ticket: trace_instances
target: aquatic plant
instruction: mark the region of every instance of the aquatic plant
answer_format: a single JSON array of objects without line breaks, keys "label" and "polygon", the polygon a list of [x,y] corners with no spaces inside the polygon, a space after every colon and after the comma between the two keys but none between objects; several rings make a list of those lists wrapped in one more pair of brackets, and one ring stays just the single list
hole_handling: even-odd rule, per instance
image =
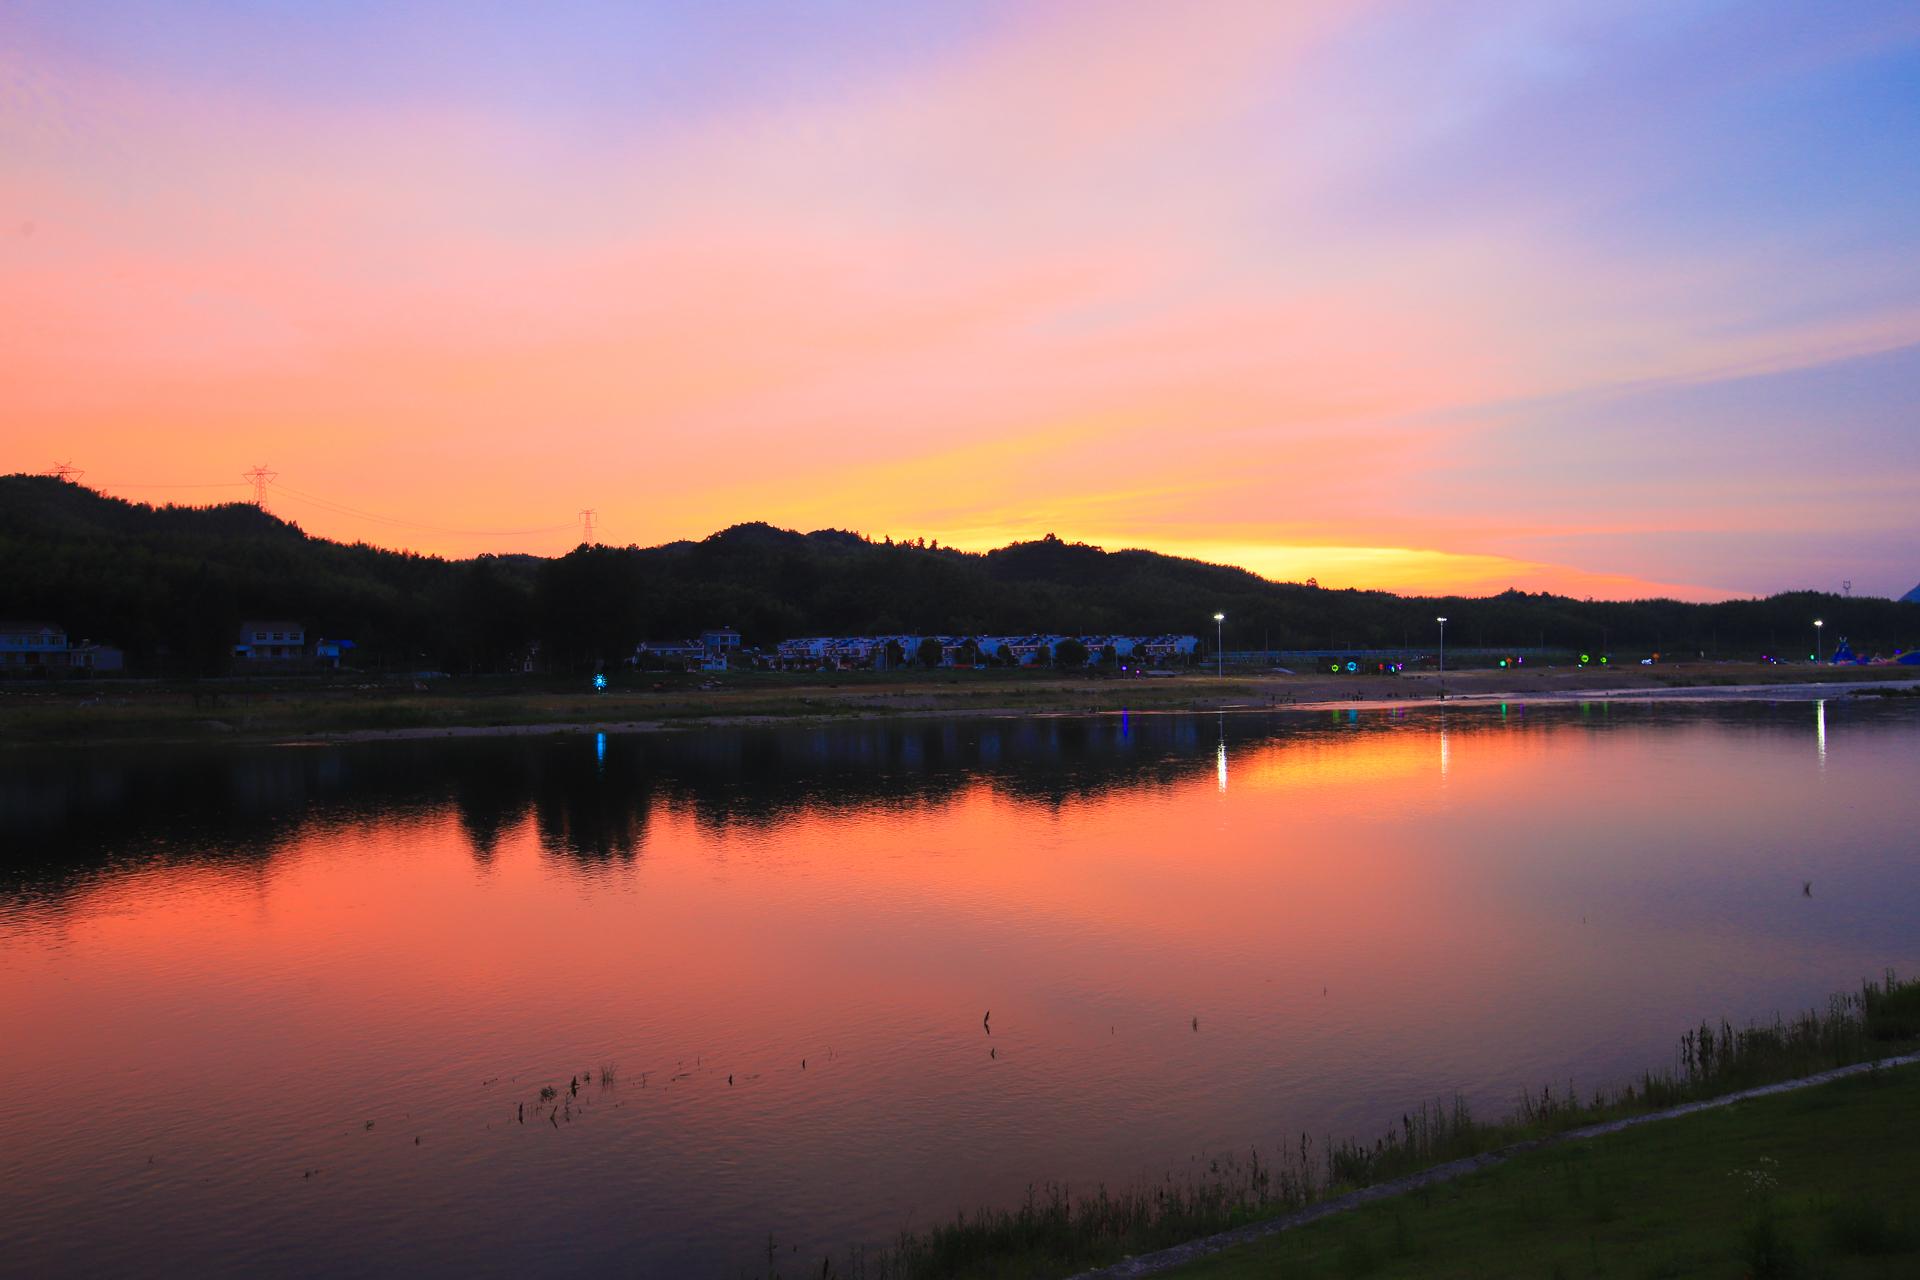
[{"label": "aquatic plant", "polygon": [[[1463,1097],[1421,1104],[1376,1140],[1315,1143],[1307,1133],[1276,1162],[1257,1151],[1210,1158],[1191,1174],[1119,1190],[1102,1185],[1077,1193],[1063,1182],[1032,1185],[1020,1206],[959,1213],[949,1222],[902,1234],[885,1247],[854,1247],[840,1264],[829,1258],[790,1273],[860,1280],[1030,1280],[1067,1275],[1297,1209],[1326,1197],[1524,1141],[1892,1055],[1920,1038],[1920,980],[1900,980],[1889,970],[1882,981],[1831,999],[1826,1009],[1737,1028],[1726,1021],[1704,1023],[1681,1036],[1673,1066],[1582,1099],[1571,1084],[1522,1095],[1513,1113],[1493,1121],[1479,1120]],[[1770,1205],[1778,1170],[1762,1165],[1750,1180],[1757,1195],[1738,1249],[1754,1275],[1786,1275],[1795,1265],[1794,1253],[1777,1231]],[[1834,1211],[1832,1230],[1860,1254],[1900,1246],[1911,1228],[1867,1207]],[[1355,1241],[1341,1261],[1369,1271],[1379,1255],[1405,1256],[1399,1242]],[[1594,1214],[1604,1216],[1610,1198],[1596,1188]],[[769,1241],[767,1280],[782,1274]]]}]

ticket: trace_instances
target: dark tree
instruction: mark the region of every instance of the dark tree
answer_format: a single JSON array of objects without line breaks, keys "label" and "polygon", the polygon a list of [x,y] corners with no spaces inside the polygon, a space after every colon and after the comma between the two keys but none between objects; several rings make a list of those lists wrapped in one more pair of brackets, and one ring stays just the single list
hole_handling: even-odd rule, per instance
[{"label": "dark tree", "polygon": [[[121,644],[141,675],[223,671],[242,618],[297,619],[312,636],[355,640],[354,664],[371,670],[515,671],[529,641],[539,639],[552,669],[577,672],[626,659],[638,641],[686,639],[713,625],[733,625],[752,647],[799,635],[895,634],[908,628],[956,635],[1061,633],[1192,634],[1210,641],[1212,614],[1222,611],[1276,649],[1387,648],[1429,653],[1436,644],[1435,615],[1447,614],[1450,665],[1454,645],[1611,653],[1620,663],[1648,655],[1802,659],[1813,650],[1812,618],[1824,618],[1828,643],[1846,636],[1856,652],[1888,654],[1920,644],[1920,604],[1806,591],[1701,606],[1672,600],[1586,601],[1516,590],[1485,598],[1422,598],[1267,581],[1243,570],[1140,551],[1112,552],[1051,537],[980,554],[908,543],[873,543],[845,531],[792,532],[757,523],[653,548],[584,546],[554,560],[513,554],[454,561],[320,539],[252,505],[155,508],[114,499],[51,477],[0,476],[0,555],[9,615],[58,622],[74,637]],[[888,665],[905,665],[897,646]]]}]

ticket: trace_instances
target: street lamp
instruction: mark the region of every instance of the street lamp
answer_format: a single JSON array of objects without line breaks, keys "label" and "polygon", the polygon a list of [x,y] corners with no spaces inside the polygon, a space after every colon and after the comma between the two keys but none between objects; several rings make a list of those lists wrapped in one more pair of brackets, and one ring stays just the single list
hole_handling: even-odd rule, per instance
[{"label": "street lamp", "polygon": [[1448,619],[1444,616],[1440,616],[1436,619],[1439,625],[1439,693],[1440,699],[1444,701],[1444,629]]},{"label": "street lamp", "polygon": [[1823,653],[1822,640],[1822,629],[1825,623],[1820,619],[1816,619],[1813,624],[1816,631],[1816,666],[1821,662]]},{"label": "street lamp", "polygon": [[1216,623],[1216,643],[1217,677],[1223,677],[1223,666],[1224,660],[1222,644],[1224,612],[1217,612],[1212,616]]}]

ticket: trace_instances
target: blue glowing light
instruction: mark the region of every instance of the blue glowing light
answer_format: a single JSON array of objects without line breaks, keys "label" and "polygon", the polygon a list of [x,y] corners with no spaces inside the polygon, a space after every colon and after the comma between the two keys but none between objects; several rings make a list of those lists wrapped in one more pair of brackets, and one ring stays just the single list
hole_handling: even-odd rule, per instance
[{"label": "blue glowing light", "polygon": [[593,686],[596,692],[603,692],[607,686],[607,679],[604,673],[596,673],[593,678]]},{"label": "blue glowing light", "polygon": [[1350,673],[1356,672],[1358,668],[1357,666],[1357,662],[1349,661],[1346,665],[1346,670]]}]

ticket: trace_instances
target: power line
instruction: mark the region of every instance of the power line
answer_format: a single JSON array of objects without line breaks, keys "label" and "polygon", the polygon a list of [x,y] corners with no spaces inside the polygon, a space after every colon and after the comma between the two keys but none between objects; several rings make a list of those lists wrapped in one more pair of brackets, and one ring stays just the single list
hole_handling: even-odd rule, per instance
[{"label": "power line", "polygon": [[183,488],[206,489],[218,488],[226,489],[251,487],[245,482],[239,480],[230,482],[196,483],[150,483],[122,484],[107,482],[98,482],[96,486],[101,492],[131,488],[166,489],[179,489]]},{"label": "power line", "polygon": [[61,462],[42,474],[64,481],[75,483],[85,475],[85,471],[74,467],[68,462]]},{"label": "power line", "polygon": [[266,486],[277,478],[277,473],[271,471],[261,464],[256,464],[249,472],[243,473],[243,478],[250,482],[254,490],[254,504],[262,511],[266,510]]}]

